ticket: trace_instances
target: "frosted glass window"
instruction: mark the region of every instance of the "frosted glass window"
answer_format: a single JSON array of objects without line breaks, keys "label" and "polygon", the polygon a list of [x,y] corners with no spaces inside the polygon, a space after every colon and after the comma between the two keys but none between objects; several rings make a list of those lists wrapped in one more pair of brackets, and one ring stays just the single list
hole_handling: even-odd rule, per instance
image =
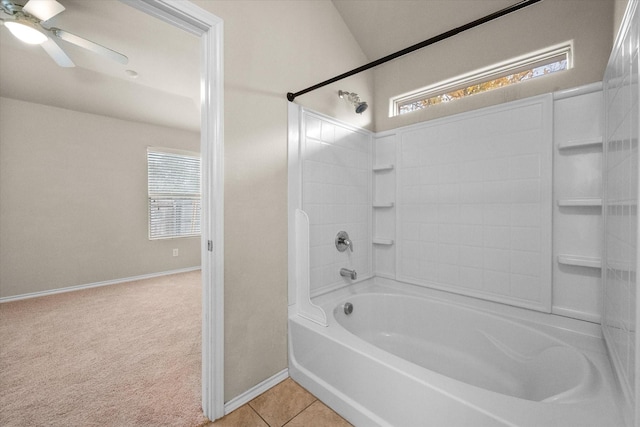
[{"label": "frosted glass window", "polygon": [[198,153],[185,152],[159,148],[147,148],[148,180],[149,239],[160,239],[195,236],[200,235],[201,190],[200,169],[200,157]]}]

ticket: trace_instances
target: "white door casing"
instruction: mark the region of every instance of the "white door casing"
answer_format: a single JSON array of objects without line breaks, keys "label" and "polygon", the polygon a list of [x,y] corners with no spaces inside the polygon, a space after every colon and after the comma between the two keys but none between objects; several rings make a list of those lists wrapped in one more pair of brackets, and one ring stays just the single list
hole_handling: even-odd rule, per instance
[{"label": "white door casing", "polygon": [[201,43],[201,144],[202,167],[201,254],[202,282],[202,407],[205,416],[212,420],[224,417],[224,234],[223,204],[224,200],[223,137],[223,23],[221,19],[188,1],[166,0],[120,0],[128,5],[200,37]]}]

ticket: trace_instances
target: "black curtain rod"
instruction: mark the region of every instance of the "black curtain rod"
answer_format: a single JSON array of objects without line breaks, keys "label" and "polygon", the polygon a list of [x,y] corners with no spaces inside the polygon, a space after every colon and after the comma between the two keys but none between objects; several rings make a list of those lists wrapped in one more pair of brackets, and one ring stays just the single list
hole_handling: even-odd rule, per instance
[{"label": "black curtain rod", "polygon": [[354,69],[295,93],[287,92],[287,99],[292,102],[296,97],[356,74],[387,62],[422,48],[451,37],[462,32],[493,20],[543,0],[523,0],[518,3],[466,24],[438,35],[399,51]]}]

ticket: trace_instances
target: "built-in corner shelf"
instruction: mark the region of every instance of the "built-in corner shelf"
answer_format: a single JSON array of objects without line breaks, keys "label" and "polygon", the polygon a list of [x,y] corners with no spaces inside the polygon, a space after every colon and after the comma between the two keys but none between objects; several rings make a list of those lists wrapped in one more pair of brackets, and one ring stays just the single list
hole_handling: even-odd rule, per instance
[{"label": "built-in corner shelf", "polygon": [[563,199],[558,199],[557,203],[559,207],[598,207],[602,206],[602,198],[565,198]]},{"label": "built-in corner shelf", "polygon": [[594,268],[601,268],[601,258],[597,257],[590,257],[574,255],[562,254],[557,255],[558,263],[566,265],[587,267]]},{"label": "built-in corner shelf", "polygon": [[598,146],[602,146],[603,142],[603,137],[598,137],[596,138],[574,140],[563,142],[558,144],[558,150],[567,150],[577,148],[582,148]]},{"label": "built-in corner shelf", "polygon": [[377,238],[373,238],[371,242],[375,245],[393,245],[394,241],[395,240],[389,239]]},{"label": "built-in corner shelf", "polygon": [[377,165],[373,166],[373,172],[379,172],[392,170],[394,169],[394,165],[392,164],[383,164],[381,165]]},{"label": "built-in corner shelf", "polygon": [[394,202],[376,202],[378,203],[373,203],[373,208],[390,208],[394,206]]}]

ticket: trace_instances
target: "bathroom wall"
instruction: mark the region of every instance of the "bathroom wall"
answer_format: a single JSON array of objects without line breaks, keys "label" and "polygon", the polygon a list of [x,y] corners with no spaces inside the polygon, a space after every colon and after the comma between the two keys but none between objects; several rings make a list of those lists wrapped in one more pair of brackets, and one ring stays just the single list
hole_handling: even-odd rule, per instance
[{"label": "bathroom wall", "polygon": [[[372,273],[371,262],[371,169],[372,135],[310,112],[305,111],[302,115],[301,161],[302,165],[302,209],[309,215],[310,229],[310,286],[312,295],[351,283],[351,279],[343,277],[339,274],[341,268],[354,269],[357,273],[359,279],[370,277]],[[338,231],[346,231],[351,239],[353,251],[347,250],[341,253],[336,249],[335,240]]]},{"label": "bathroom wall", "polygon": [[[295,92],[365,63],[366,59],[344,22],[330,1],[241,1],[195,0],[194,3],[224,20],[224,57],[225,210],[225,401],[232,399],[287,367],[287,107],[286,92]],[[372,74],[364,73],[295,99],[296,103],[360,127],[372,127],[372,108],[361,115],[354,114],[353,108],[338,98],[337,91],[341,89],[358,93],[362,99],[373,103]]]},{"label": "bathroom wall", "polygon": [[604,285],[603,330],[611,359],[625,397],[623,404],[627,418],[636,426],[640,420],[638,366],[640,366],[637,335],[639,328],[637,280],[638,262],[638,217],[637,213],[639,172],[638,167],[639,108],[638,75],[639,66],[640,18],[638,11],[638,1],[630,1],[608,65],[604,80],[606,127],[604,151],[605,155],[604,171],[605,187],[604,196],[605,230],[604,236],[605,250],[603,281]]},{"label": "bathroom wall", "polygon": [[[569,317],[599,323],[601,318],[602,292],[600,273],[602,246],[601,168],[602,164],[602,85],[598,83],[546,95],[553,98],[553,118],[546,116],[547,126],[552,122],[553,136],[546,134],[542,142],[544,168],[536,168],[532,157],[513,157],[513,150],[527,148],[519,134],[528,128],[496,112],[515,104],[489,108],[376,134],[374,157],[374,200],[389,207],[374,208],[373,254],[375,275],[537,309]],[[506,203],[510,198],[527,196],[526,180],[508,179],[511,173],[526,173],[539,172],[545,201],[541,205]],[[516,270],[523,267],[533,268],[535,262],[546,272],[534,286],[533,275]],[[531,249],[544,247],[548,249],[534,262],[516,264],[519,258],[532,255]],[[546,292],[545,302],[532,300],[532,292]],[[517,141],[517,145],[506,145],[495,151],[500,141]],[[536,226],[541,239],[532,240]],[[548,166],[553,152],[553,174]],[[527,114],[521,113],[517,119],[526,121]],[[496,203],[495,197],[503,197],[502,203]],[[505,189],[501,192],[492,191],[499,186]],[[550,199],[551,179],[554,199]],[[512,214],[524,206],[519,215]]]},{"label": "bathroom wall", "polygon": [[[545,0],[519,11],[383,65],[375,69],[375,119],[376,131],[388,130],[411,124],[524,98],[601,81],[612,44],[614,19],[614,0]],[[572,70],[500,89],[396,117],[389,117],[389,98],[405,93],[506,60],[531,52],[571,40],[574,44],[574,66]],[[451,28],[433,29],[432,37]]]},{"label": "bathroom wall", "polygon": [[[539,97],[420,124],[377,135],[375,165],[381,169],[376,175],[376,195],[380,208],[374,207],[376,219],[376,273],[409,283],[436,288],[549,312],[551,305],[551,194],[552,100],[550,95]],[[385,261],[382,251],[387,255],[395,250],[396,266]],[[386,235],[394,229],[389,223],[395,213],[396,235]],[[397,181],[397,193],[384,179],[385,173],[389,181]],[[395,165],[394,169],[383,169],[383,165]],[[395,138],[395,153],[390,149]]]},{"label": "bathroom wall", "polygon": [[553,195],[553,280],[552,313],[565,316],[600,323],[602,308],[601,262],[602,250],[602,175],[603,95],[601,82],[554,93]]},{"label": "bathroom wall", "polygon": [[[198,133],[117,119],[5,98],[0,98],[0,268],[0,297],[8,297],[191,267],[200,266],[200,238],[149,240],[147,220],[147,145],[199,151],[201,137]],[[179,256],[173,257],[174,248],[179,249]]]},{"label": "bathroom wall", "polygon": [[629,4],[630,0],[615,0],[614,11],[614,24],[613,33],[614,41],[621,28],[624,15],[628,4]]}]

